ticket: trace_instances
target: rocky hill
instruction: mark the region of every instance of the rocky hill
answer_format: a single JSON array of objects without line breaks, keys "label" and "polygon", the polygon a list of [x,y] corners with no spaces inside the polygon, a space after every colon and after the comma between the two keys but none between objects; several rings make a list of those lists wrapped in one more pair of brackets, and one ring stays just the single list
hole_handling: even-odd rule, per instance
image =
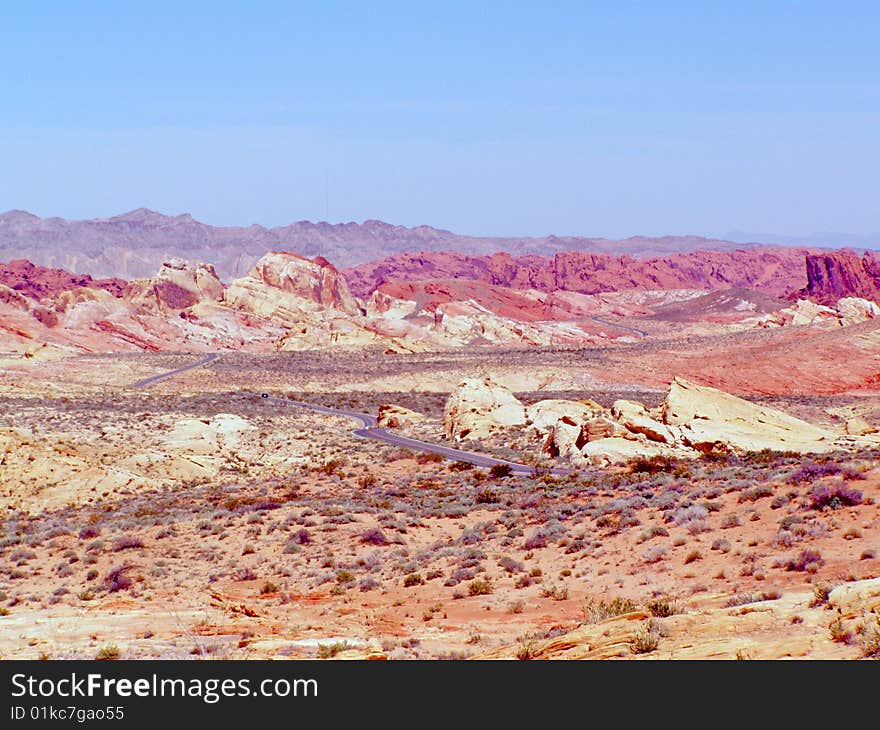
[{"label": "rocky hill", "polygon": [[694,236],[634,237],[623,240],[573,236],[517,237],[482,237],[462,235],[429,226],[404,227],[373,220],[335,224],[304,221],[270,229],[262,226],[218,227],[199,222],[187,214],[171,216],[141,208],[118,216],[87,220],[68,220],[55,217],[41,218],[25,211],[13,210],[0,215],[0,260],[25,258],[37,264],[97,276],[120,276],[128,279],[150,277],[164,261],[174,257],[213,262],[220,277],[226,280],[245,275],[261,256],[271,251],[296,251],[310,259],[320,255],[342,268],[409,251],[446,251],[484,255],[505,251],[519,256],[532,254],[550,256],[563,251],[626,254],[637,256],[658,256],[701,249],[732,250],[745,245]]},{"label": "rocky hill", "polygon": [[353,292],[359,296],[365,296],[386,282],[404,281],[409,282],[439,279],[471,279],[489,284],[519,289],[535,289],[546,292],[561,290],[592,294],[622,290],[717,289],[743,287],[777,295],[802,288],[806,282],[804,259],[809,249],[759,247],[730,251],[701,251],[649,258],[568,251],[550,257],[538,256],[516,257],[506,253],[480,256],[445,253],[409,253],[354,267],[345,272]]},{"label": "rocky hill", "polygon": [[880,302],[880,258],[868,252],[859,258],[854,252],[813,253],[806,257],[807,286],[797,294],[822,304],[832,304],[844,297],[857,297]]},{"label": "rocky hill", "polygon": [[28,297],[35,299],[51,296],[79,287],[103,289],[117,296],[121,295],[127,284],[125,280],[117,278],[97,280],[88,275],[71,274],[67,271],[39,266],[27,260],[19,259],[0,264],[0,284],[15,290]]}]

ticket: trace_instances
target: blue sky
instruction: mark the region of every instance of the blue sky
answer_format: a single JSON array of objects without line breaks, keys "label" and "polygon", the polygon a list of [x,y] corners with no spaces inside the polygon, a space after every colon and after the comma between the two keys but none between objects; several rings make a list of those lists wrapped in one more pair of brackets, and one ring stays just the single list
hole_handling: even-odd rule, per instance
[{"label": "blue sky", "polygon": [[880,51],[876,38],[880,11],[874,3],[826,2],[333,3],[259,2],[118,3],[81,1],[4,3],[0,69],[0,208],[77,218],[111,215],[142,206],[170,213],[189,212],[208,223],[277,225],[300,219],[343,221],[376,218],[407,225],[429,224],[477,234],[575,234],[606,235],[761,232],[800,236],[816,232],[879,233],[876,177],[880,166]]}]

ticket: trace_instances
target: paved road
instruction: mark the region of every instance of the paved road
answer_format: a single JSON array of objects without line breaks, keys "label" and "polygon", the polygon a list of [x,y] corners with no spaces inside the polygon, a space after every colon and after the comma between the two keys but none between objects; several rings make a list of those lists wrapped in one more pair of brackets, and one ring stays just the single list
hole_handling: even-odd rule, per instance
[{"label": "paved road", "polygon": [[[508,465],[513,473],[532,475],[535,470],[534,466],[505,460],[478,453],[452,448],[402,436],[386,428],[379,428],[376,417],[370,414],[329,407],[271,396],[263,400],[273,403],[278,403],[351,419],[360,422],[361,427],[351,432],[358,438],[369,439],[420,452],[437,454],[449,460],[466,462],[477,466],[489,468],[495,465]],[[549,472],[558,475],[570,474],[570,470],[554,469]]]},{"label": "paved road", "polygon": [[[490,468],[496,465],[508,465],[512,473],[533,475],[535,466],[500,459],[483,454],[461,450],[405,437],[385,428],[379,428],[376,417],[370,414],[340,409],[273,396],[263,398],[252,393],[241,391],[238,395],[258,398],[267,404],[274,404],[307,409],[317,412],[348,418],[360,423],[361,427],[352,431],[353,435],[359,438],[372,440],[420,452],[437,454],[449,460],[466,462],[481,467]],[[144,388],[187,371],[204,366],[217,359],[219,355],[211,354],[192,364],[164,373],[140,380],[131,385],[135,388]],[[558,468],[547,470],[552,474],[562,476],[570,474],[571,470]]]},{"label": "paved road", "polygon": [[187,371],[202,367],[207,364],[216,360],[220,356],[217,354],[209,354],[200,360],[189,365],[170,371],[143,379],[131,384],[132,388],[144,388],[166,379],[170,378]]},{"label": "paved road", "polygon": [[641,337],[645,337],[650,336],[648,332],[631,326],[613,322],[611,322],[599,316],[592,316],[593,320],[604,325],[626,330],[634,333]]}]

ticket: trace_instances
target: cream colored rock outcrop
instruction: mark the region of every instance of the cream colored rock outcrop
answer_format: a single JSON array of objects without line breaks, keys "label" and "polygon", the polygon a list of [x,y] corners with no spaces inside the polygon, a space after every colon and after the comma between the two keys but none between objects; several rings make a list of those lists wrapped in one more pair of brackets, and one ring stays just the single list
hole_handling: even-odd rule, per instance
[{"label": "cream colored rock outcrop", "polygon": [[698,385],[677,376],[670,386],[662,411],[663,423],[679,427],[683,444],[699,450],[707,450],[719,445],[737,451],[756,451],[764,449],[797,451],[803,453],[829,451],[833,448],[834,436],[825,430],[778,410],[758,405],[711,387]]},{"label": "cream colored rock outcrop", "polygon": [[617,400],[612,407],[612,415],[618,423],[631,433],[642,434],[649,440],[669,445],[675,444],[680,435],[676,429],[654,419],[643,404],[627,400]]},{"label": "cream colored rock outcrop", "polygon": [[378,407],[377,422],[378,426],[384,428],[398,428],[420,422],[425,420],[425,415],[398,405],[390,404],[383,404]]},{"label": "cream colored rock outcrop", "polygon": [[542,434],[548,433],[558,420],[566,417],[579,424],[592,420],[607,410],[594,401],[574,401],[558,399],[547,399],[536,402],[526,408],[526,416],[530,428]]},{"label": "cream colored rock outcrop", "polygon": [[449,397],[444,410],[444,431],[447,437],[457,440],[482,438],[491,434],[493,430],[505,427],[523,426],[526,422],[526,413],[524,405],[505,387],[498,384],[488,377],[482,378],[469,378],[462,381]]}]

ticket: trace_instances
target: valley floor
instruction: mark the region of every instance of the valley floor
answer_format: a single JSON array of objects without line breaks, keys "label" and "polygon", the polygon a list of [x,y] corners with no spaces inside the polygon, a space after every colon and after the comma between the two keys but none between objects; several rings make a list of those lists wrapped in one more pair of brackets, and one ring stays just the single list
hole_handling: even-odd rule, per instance
[{"label": "valley floor", "polygon": [[[198,359],[191,355],[92,355],[52,362],[9,362],[0,373],[0,656],[7,658],[196,657],[578,658],[583,657],[855,658],[880,654],[880,469],[876,450],[806,457],[772,453],[605,467],[583,466],[564,478],[545,474],[507,476],[351,437],[352,421],[301,410],[270,408],[258,395],[264,392],[376,414],[379,405],[392,402],[428,416],[402,433],[441,442],[445,396],[466,374],[487,373],[528,402],[547,397],[591,398],[606,406],[621,396],[657,405],[672,374],[694,377],[830,427],[855,414],[876,422],[880,396],[865,386],[876,369],[877,326],[870,322],[833,333],[830,351],[802,361],[782,354],[815,345],[803,333],[753,332],[579,349],[540,348],[387,355],[375,350],[254,355],[225,353],[206,366],[136,391],[129,384]],[[467,447],[518,460],[538,457],[540,442],[513,430]],[[815,486],[841,486],[860,495],[850,502],[816,503]],[[854,366],[841,373],[843,350]]]}]

